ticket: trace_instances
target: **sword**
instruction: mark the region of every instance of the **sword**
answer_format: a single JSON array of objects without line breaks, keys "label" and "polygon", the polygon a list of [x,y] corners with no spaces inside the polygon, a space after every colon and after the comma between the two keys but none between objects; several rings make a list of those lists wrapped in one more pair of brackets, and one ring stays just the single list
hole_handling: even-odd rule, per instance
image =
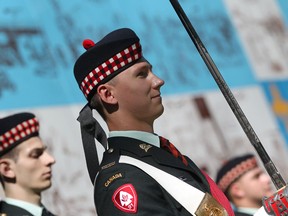
[{"label": "sword", "polygon": [[257,152],[260,158],[263,163],[265,168],[277,190],[282,188],[286,186],[286,183],[279,172],[264,148],[257,135],[249,122],[231,91],[222,76],[214,62],[206,49],[194,28],[183,10],[178,0],[169,0],[190,37],[213,77],[226,100],[249,140]]}]

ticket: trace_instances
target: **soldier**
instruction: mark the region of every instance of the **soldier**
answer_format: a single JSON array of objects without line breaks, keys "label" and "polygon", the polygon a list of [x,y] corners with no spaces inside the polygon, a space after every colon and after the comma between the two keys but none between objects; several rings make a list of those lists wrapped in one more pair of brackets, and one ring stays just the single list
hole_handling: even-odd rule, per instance
[{"label": "soldier", "polygon": [[[228,200],[212,179],[198,168],[188,157],[184,156],[166,139],[156,134],[153,127],[154,122],[164,111],[160,89],[165,83],[152,72],[152,66],[143,56],[140,41],[135,32],[127,28],[122,28],[112,32],[96,43],[90,40],[85,40],[83,44],[87,50],[77,60],[74,67],[74,74],[80,88],[88,101],[88,108],[96,109],[105,121],[109,129],[108,142],[109,149],[104,152],[100,170],[95,180],[94,187],[94,199],[97,212],[99,216],[131,215],[156,215],[161,216],[192,215],[197,210],[203,212],[197,215],[215,213],[219,215],[234,215]],[[200,202],[204,196],[208,199],[199,207]]]},{"label": "soldier", "polygon": [[238,216],[254,215],[262,206],[262,200],[264,196],[269,197],[273,195],[273,191],[270,178],[258,165],[256,158],[253,154],[245,154],[240,156],[234,157],[227,161],[218,171],[216,181],[218,185],[226,195],[235,207],[235,215]]},{"label": "soldier", "polygon": [[55,160],[47,151],[45,146],[39,136],[39,123],[34,114],[24,112],[8,116],[0,120],[0,177],[3,188],[4,189],[5,197],[0,203],[0,213],[7,216],[53,216],[53,214],[46,210],[41,201],[41,192],[51,187],[52,166],[55,162]]}]

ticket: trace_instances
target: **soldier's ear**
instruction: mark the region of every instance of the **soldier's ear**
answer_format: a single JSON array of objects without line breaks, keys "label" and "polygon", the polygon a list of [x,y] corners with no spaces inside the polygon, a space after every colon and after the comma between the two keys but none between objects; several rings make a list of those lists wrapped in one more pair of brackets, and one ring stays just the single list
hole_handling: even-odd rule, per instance
[{"label": "soldier's ear", "polygon": [[232,183],[232,185],[230,187],[230,192],[233,197],[237,198],[241,198],[246,195],[245,194],[245,193],[242,189],[240,184],[237,183],[239,182],[234,182],[236,183]]},{"label": "soldier's ear", "polygon": [[0,171],[1,175],[3,178],[7,178],[11,179],[15,178],[15,173],[13,169],[13,160],[5,158],[4,159],[0,159]]},{"label": "soldier's ear", "polygon": [[104,84],[100,85],[97,89],[97,92],[102,101],[108,104],[116,104],[118,102],[114,95],[114,90],[113,92],[114,87],[108,84]]}]

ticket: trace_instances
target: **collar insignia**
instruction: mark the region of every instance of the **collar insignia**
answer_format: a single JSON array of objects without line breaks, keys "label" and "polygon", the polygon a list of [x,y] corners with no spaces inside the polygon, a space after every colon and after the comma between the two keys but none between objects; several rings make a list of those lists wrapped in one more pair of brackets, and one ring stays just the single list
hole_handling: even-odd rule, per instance
[{"label": "collar insignia", "polygon": [[146,151],[144,152],[148,152],[148,151],[152,146],[148,144],[140,144],[139,147],[144,150]]}]

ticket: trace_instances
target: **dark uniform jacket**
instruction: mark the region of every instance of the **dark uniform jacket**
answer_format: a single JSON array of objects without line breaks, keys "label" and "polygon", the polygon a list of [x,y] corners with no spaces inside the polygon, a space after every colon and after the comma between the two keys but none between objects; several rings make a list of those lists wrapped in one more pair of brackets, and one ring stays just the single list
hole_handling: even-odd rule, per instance
[{"label": "dark uniform jacket", "polygon": [[2,214],[6,214],[8,216],[33,216],[32,214],[24,209],[14,205],[9,204],[3,201],[1,201],[0,204],[0,213]]},{"label": "dark uniform jacket", "polygon": [[152,145],[136,139],[124,137],[113,137],[108,139],[109,149],[104,154],[101,166],[101,170],[96,178],[94,196],[95,204],[98,216],[119,216],[130,215],[145,216],[149,215],[158,216],[190,216],[191,214],[184,208],[172,197],[151,177],[139,168],[126,164],[118,163],[120,155],[127,155],[147,163],[173,175],[204,192],[210,192],[210,187],[205,177],[196,165],[188,158],[189,162],[189,166],[185,166],[180,159],[174,157],[169,153],[162,149]]},{"label": "dark uniform jacket", "polygon": [[[31,213],[20,207],[6,203],[5,201],[0,201],[0,215],[3,214],[5,214],[5,216],[35,216],[31,214]],[[51,212],[47,213],[47,216],[56,216],[51,213],[49,213]]]}]

